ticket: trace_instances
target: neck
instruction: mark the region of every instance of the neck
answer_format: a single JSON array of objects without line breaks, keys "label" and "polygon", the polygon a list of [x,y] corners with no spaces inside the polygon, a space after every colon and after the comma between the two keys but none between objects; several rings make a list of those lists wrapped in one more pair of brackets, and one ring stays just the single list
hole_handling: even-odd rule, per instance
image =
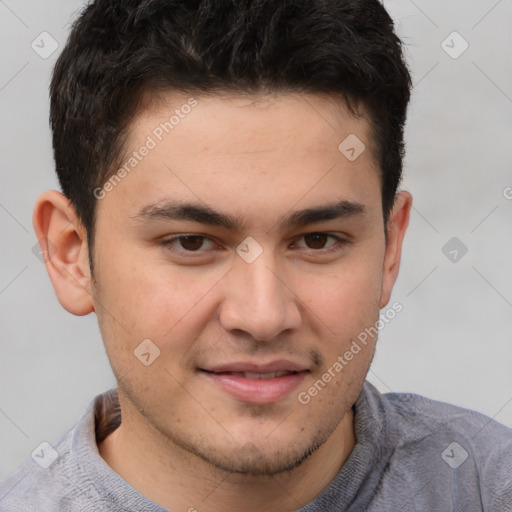
[{"label": "neck", "polygon": [[152,501],[169,510],[194,512],[194,510],[217,512],[257,512],[263,510],[271,512],[294,511],[306,505],[322,492],[336,476],[350,454],[356,442],[353,425],[354,421],[352,409],[348,410],[343,419],[325,443],[300,465],[292,470],[272,476],[256,476],[228,473],[215,467],[171,442],[160,433],[148,425],[140,415],[125,414],[128,404],[121,403],[123,421],[119,427],[102,441],[98,446],[100,454],[109,466],[137,491]]}]

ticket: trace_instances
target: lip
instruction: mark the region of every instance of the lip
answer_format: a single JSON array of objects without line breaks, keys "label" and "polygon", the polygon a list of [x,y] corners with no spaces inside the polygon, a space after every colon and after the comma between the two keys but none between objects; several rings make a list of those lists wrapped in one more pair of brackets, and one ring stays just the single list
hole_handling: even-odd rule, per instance
[{"label": "lip", "polygon": [[[258,364],[247,362],[230,363],[201,369],[201,374],[224,392],[243,402],[255,404],[268,404],[277,402],[286,398],[298,387],[310,370],[302,365],[284,360],[279,360],[263,364]],[[269,378],[248,378],[240,374],[245,372],[259,374],[273,373],[283,371],[294,372],[284,376]]]},{"label": "lip", "polygon": [[308,367],[288,360],[281,359],[262,364],[247,362],[240,362],[228,363],[221,365],[205,367],[200,369],[205,371],[214,373],[237,372],[269,373],[273,372],[282,371],[299,372],[308,371]]}]

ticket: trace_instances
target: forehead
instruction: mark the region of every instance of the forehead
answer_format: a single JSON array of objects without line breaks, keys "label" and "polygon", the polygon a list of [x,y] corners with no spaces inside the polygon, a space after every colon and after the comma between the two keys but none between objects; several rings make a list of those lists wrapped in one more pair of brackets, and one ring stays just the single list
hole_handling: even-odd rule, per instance
[{"label": "forehead", "polygon": [[[364,141],[368,149],[373,151],[373,142],[370,132],[369,114],[360,102],[352,102],[350,108],[344,99],[329,94],[285,93],[261,93],[247,94],[226,92],[195,95],[170,91],[145,94],[138,114],[132,123],[128,142],[133,144],[142,135],[152,133],[158,140],[172,133],[173,138],[189,138],[188,144],[192,143],[190,136],[196,137],[199,144],[215,141],[215,149],[229,153],[236,151],[257,152],[278,146],[282,149],[284,144],[301,146],[304,151],[313,150],[322,140],[332,148],[332,142],[345,134],[359,135]],[[229,131],[230,138],[223,137]],[[328,131],[332,137],[324,137]]]},{"label": "forehead", "polygon": [[144,106],[132,122],[126,139],[124,156],[119,166],[122,176],[111,189],[99,208],[112,201],[130,203],[131,210],[166,200],[202,202],[209,205],[232,207],[234,215],[251,214],[263,215],[262,206],[267,205],[267,213],[288,208],[299,203],[303,208],[323,202],[333,203],[335,199],[357,202],[380,208],[380,179],[370,134],[370,123],[365,115],[354,116],[343,100],[327,96],[294,93],[267,95],[191,95],[169,91],[144,102]]}]

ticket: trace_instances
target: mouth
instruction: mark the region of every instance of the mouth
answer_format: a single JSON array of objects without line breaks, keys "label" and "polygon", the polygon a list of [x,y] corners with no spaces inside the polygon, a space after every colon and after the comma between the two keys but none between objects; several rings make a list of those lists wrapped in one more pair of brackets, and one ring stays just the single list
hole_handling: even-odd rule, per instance
[{"label": "mouth", "polygon": [[216,367],[199,369],[202,374],[221,391],[242,402],[256,404],[264,404],[278,402],[288,397],[299,385],[310,371],[306,367],[286,361],[276,361],[265,365],[259,365],[248,363],[238,363]]},{"label": "mouth", "polygon": [[229,375],[242,378],[249,379],[263,379],[261,380],[273,379],[286,376],[291,375],[298,373],[299,372],[285,371],[280,371],[263,373],[251,372],[210,372],[206,370],[202,370],[208,373],[213,373],[217,375]]}]

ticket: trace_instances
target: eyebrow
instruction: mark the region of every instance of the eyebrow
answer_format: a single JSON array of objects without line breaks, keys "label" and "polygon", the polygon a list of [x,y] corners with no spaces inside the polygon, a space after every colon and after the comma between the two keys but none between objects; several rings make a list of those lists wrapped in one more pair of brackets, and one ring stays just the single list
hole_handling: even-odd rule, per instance
[{"label": "eyebrow", "polygon": [[[242,217],[237,217],[227,213],[221,212],[203,204],[188,202],[168,202],[164,203],[160,202],[143,207],[133,218],[143,223],[149,223],[155,221],[165,221],[174,220],[191,221],[207,225],[223,227],[234,232],[240,232],[246,229],[247,224]],[[318,222],[339,219],[347,219],[365,214],[367,209],[364,205],[358,202],[344,200],[339,202],[303,209],[281,217],[276,224],[284,228],[292,228],[301,227]]]}]

